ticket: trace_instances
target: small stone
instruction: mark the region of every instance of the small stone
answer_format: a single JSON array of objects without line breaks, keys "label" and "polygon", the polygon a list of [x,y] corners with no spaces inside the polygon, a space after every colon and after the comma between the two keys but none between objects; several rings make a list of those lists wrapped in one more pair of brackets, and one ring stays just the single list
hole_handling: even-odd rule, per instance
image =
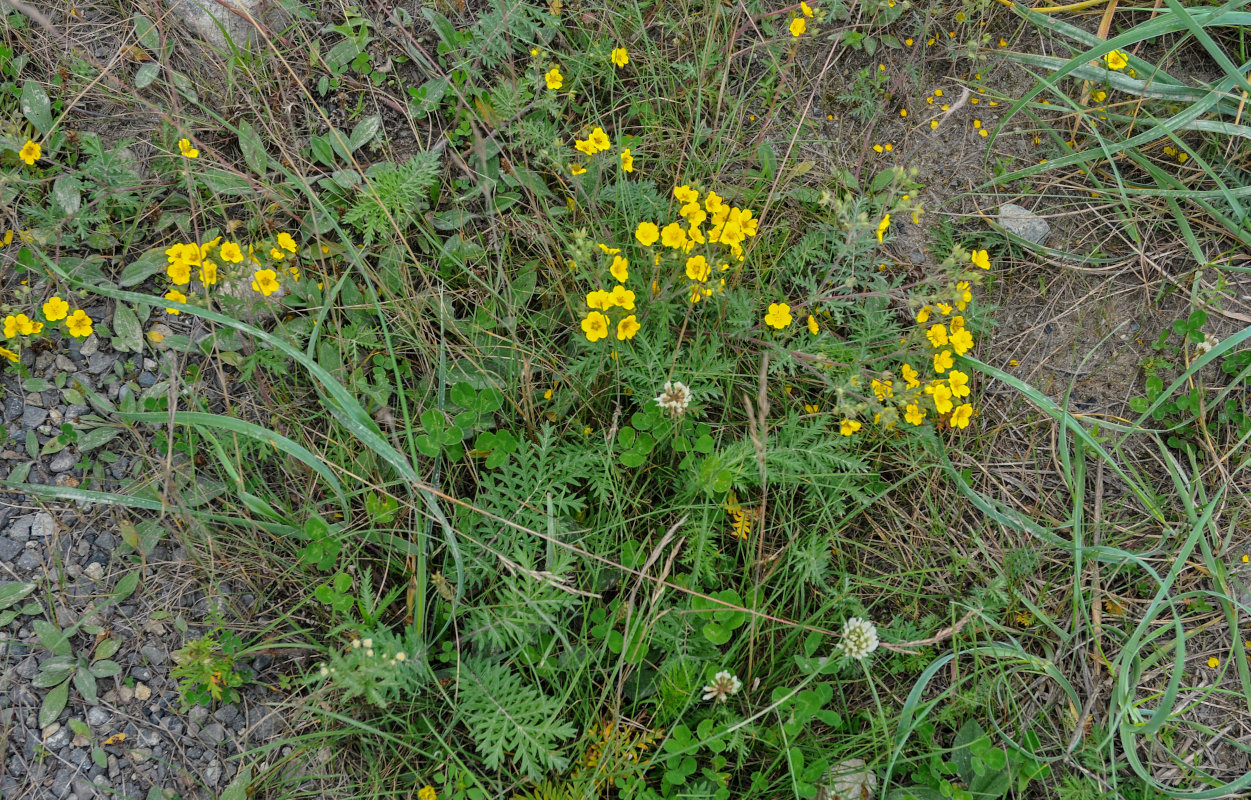
[{"label": "small stone", "polygon": [[60,728],[52,734],[44,737],[43,745],[49,752],[57,752],[64,748],[69,744],[71,737],[71,731],[67,728]]},{"label": "small stone", "polygon": [[1046,220],[1036,215],[1031,211],[1021,206],[1009,203],[1000,206],[998,218],[999,223],[1005,230],[1035,244],[1041,244],[1048,236],[1050,228]]},{"label": "small stone", "polygon": [[221,779],[222,769],[219,763],[215,759],[206,767],[203,774],[205,782],[210,786],[216,786]]},{"label": "small stone", "polygon": [[[246,20],[211,0],[176,0],[172,6],[172,12],[203,40],[219,50],[229,50],[231,43],[242,48],[254,38],[254,29]],[[259,0],[236,0],[236,6],[256,18],[260,17]]]},{"label": "small stone", "polygon": [[32,538],[43,539],[47,539],[51,537],[56,533],[57,527],[56,520],[49,514],[45,512],[40,512],[34,516],[30,529],[30,534]]},{"label": "small stone", "polygon": [[103,579],[104,575],[104,570],[102,565],[98,562],[93,561],[84,569],[83,574],[88,578],[97,582]]},{"label": "small stone", "polygon": [[89,357],[97,353],[99,346],[99,339],[94,333],[83,341],[79,349],[79,353],[84,357]]},{"label": "small stone", "polygon": [[63,473],[73,469],[78,462],[78,457],[76,453],[70,449],[66,449],[57,454],[49,464],[48,467],[52,473]]},{"label": "small stone", "polygon": [[217,710],[213,715],[214,719],[223,724],[228,725],[239,716],[239,709],[233,704],[228,704]]},{"label": "small stone", "polygon": [[26,549],[18,558],[14,563],[15,567],[22,570],[34,570],[43,567],[43,561],[36,549]]},{"label": "small stone", "polygon": [[42,425],[47,415],[47,410],[30,405],[26,405],[22,413],[21,422],[23,428],[29,430],[35,429]]},{"label": "small stone", "polygon": [[10,394],[5,397],[3,414],[6,422],[14,420],[23,414],[24,407],[24,403],[21,397],[13,394]]},{"label": "small stone", "polygon": [[117,358],[115,355],[108,353],[96,353],[88,359],[87,371],[92,374],[99,375],[104,373],[111,369]]},{"label": "small stone", "polygon": [[10,562],[24,549],[22,544],[7,538],[0,538],[0,562]]},{"label": "small stone", "polygon": [[72,741],[72,747],[85,747],[91,744],[92,740],[90,736],[85,734],[76,733]]},{"label": "small stone", "polygon": [[226,736],[226,729],[221,723],[214,722],[204,726],[200,734],[200,738],[211,745],[215,746],[223,741]]},{"label": "small stone", "polygon": [[141,654],[146,658],[149,663],[158,666],[164,664],[167,659],[167,655],[164,650],[153,645],[144,645],[140,650]]},{"label": "small stone", "polygon": [[152,751],[147,748],[134,748],[128,752],[128,756],[133,763],[138,764],[146,762],[152,755]]},{"label": "small stone", "polygon": [[154,374],[144,371],[137,377],[137,381],[140,387],[144,388],[148,388],[154,385],[157,379]]},{"label": "small stone", "polygon": [[152,691],[145,683],[136,683],[134,690],[134,697],[141,702],[145,702],[152,697]]},{"label": "small stone", "polygon": [[120,703],[129,703],[134,697],[134,689],[124,684],[118,687],[118,695]]},{"label": "small stone", "polygon": [[57,370],[68,373],[72,373],[78,369],[74,362],[63,354],[58,354],[55,361]]},{"label": "small stone", "polygon": [[112,718],[111,713],[99,706],[95,706],[88,709],[86,717],[86,720],[89,725],[96,728],[103,728]]}]

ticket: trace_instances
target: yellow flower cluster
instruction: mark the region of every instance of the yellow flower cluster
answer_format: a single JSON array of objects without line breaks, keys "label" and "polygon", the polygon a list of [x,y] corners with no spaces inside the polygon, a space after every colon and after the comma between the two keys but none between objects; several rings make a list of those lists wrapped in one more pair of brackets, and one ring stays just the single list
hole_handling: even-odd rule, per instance
[{"label": "yellow flower cluster", "polygon": [[[600,242],[597,246],[604,255],[612,258],[609,273],[617,283],[611,290],[592,290],[585,297],[586,306],[592,310],[582,319],[581,327],[589,342],[595,342],[608,336],[612,325],[608,312],[615,308],[620,308],[625,311],[635,311],[635,293],[624,286],[629,277],[629,264],[619,248],[612,248]],[[618,319],[615,328],[616,338],[620,341],[632,340],[641,328],[636,315],[632,313]]]},{"label": "yellow flower cluster", "polygon": [[[612,149],[612,142],[602,127],[595,126],[586,139],[575,140],[575,149],[591,158],[601,152]],[[620,161],[622,170],[628,173],[634,171],[634,158],[630,148],[625,148],[620,151]],[[584,174],[587,170],[581,163],[571,163],[569,167],[571,174],[575,176]]]},{"label": "yellow flower cluster", "polygon": [[[43,321],[31,318],[24,313],[5,316],[2,322],[3,339],[12,340],[42,334],[46,323],[64,322],[67,334],[75,338],[86,338],[93,333],[93,320],[85,311],[78,309],[71,314],[69,303],[55,294],[41,305]],[[14,363],[19,360],[19,353],[5,347],[0,347],[0,357]]]},{"label": "yellow flower cluster", "polygon": [[[265,268],[258,254],[265,255],[265,245],[248,244],[246,255],[241,244],[234,241],[223,241],[220,235],[207,243],[177,242],[164,251],[167,257],[166,275],[175,287],[188,286],[194,277],[206,290],[220,281],[218,261],[231,266],[247,261],[251,267],[255,267],[251,284],[253,290],[267,297],[280,289],[277,269]],[[271,262],[281,262],[298,251],[298,244],[288,232],[280,232],[266,254]],[[172,288],[162,297],[172,301],[186,303],[189,296],[177,288]],[[301,271],[293,261],[286,269],[295,281],[300,279]],[[177,308],[167,307],[166,312],[172,315],[181,314]]]}]

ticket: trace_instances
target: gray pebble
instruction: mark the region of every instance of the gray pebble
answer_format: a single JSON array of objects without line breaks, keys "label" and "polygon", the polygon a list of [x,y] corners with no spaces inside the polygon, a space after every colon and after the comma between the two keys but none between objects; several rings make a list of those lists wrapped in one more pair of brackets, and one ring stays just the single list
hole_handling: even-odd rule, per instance
[{"label": "gray pebble", "polygon": [[44,565],[42,559],[36,549],[26,549],[14,563],[15,567],[22,570],[33,570],[41,568]]},{"label": "gray pebble", "polygon": [[57,370],[62,372],[71,373],[77,370],[76,364],[66,356],[62,354],[58,354],[55,361]]},{"label": "gray pebble", "polygon": [[222,771],[220,764],[215,760],[205,768],[203,775],[205,782],[210,786],[216,786],[221,779]]},{"label": "gray pebble", "polygon": [[43,744],[46,749],[52,752],[59,751],[69,744],[71,733],[68,728],[62,727],[44,740]]},{"label": "gray pebble", "polygon": [[144,645],[140,650],[141,654],[146,658],[149,663],[158,666],[164,664],[167,659],[167,655],[164,650],[153,645]]},{"label": "gray pebble", "polygon": [[219,722],[225,725],[229,725],[233,721],[239,716],[239,708],[233,704],[229,704],[222,707],[213,713],[213,717]]},{"label": "gray pebble", "polygon": [[56,520],[49,514],[44,511],[34,515],[30,529],[30,534],[32,538],[41,539],[48,539],[55,535],[57,527]]},{"label": "gray pebble", "polygon": [[24,549],[23,545],[8,538],[0,538],[0,562],[10,562]]},{"label": "gray pebble", "polygon": [[999,224],[1009,232],[1035,244],[1041,244],[1048,236],[1050,228],[1046,220],[1036,215],[1031,211],[1019,205],[1008,203],[1000,206],[998,218]]},{"label": "gray pebble", "polygon": [[66,798],[71,793],[73,780],[76,776],[74,770],[68,767],[60,770],[52,784],[47,790],[52,798]]},{"label": "gray pebble", "polygon": [[200,738],[204,741],[215,746],[223,741],[226,736],[226,729],[219,723],[215,722],[204,726],[200,734]]},{"label": "gray pebble", "polygon": [[148,388],[154,385],[157,379],[156,376],[149,372],[143,372],[137,377],[137,381],[140,387]]},{"label": "gray pebble", "polygon": [[107,725],[112,718],[111,713],[99,706],[95,706],[88,709],[86,716],[86,720],[89,725],[95,728],[101,728]]},{"label": "gray pebble", "polygon": [[6,422],[15,419],[23,414],[24,404],[23,400],[18,396],[10,394],[5,398],[4,405],[4,418]]},{"label": "gray pebble", "polygon": [[99,339],[94,333],[81,343],[78,352],[85,357],[89,357],[97,353],[99,346]]},{"label": "gray pebble", "polygon": [[87,370],[89,373],[99,375],[109,370],[117,360],[113,354],[97,353],[89,357]]},{"label": "gray pebble", "polygon": [[8,537],[20,543],[24,543],[30,538],[32,525],[34,521],[34,516],[28,516],[15,519],[8,533]]},{"label": "gray pebble", "polygon": [[21,422],[23,428],[30,430],[35,429],[42,425],[47,415],[47,410],[29,405],[26,405],[22,413]]},{"label": "gray pebble", "polygon": [[70,449],[66,449],[57,454],[48,465],[49,470],[54,473],[63,473],[73,469],[78,462],[78,457],[76,453]]}]

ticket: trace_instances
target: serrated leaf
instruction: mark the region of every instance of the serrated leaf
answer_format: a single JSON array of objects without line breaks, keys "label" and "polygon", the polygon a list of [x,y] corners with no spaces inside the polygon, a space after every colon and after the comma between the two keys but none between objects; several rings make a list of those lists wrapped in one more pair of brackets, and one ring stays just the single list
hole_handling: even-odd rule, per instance
[{"label": "serrated leaf", "polygon": [[146,88],[153,83],[159,74],[160,66],[157,62],[148,62],[141,65],[136,72],[135,81],[135,88],[141,90]]},{"label": "serrated leaf", "polygon": [[259,176],[264,176],[268,169],[269,160],[262,140],[250,123],[244,121],[239,124],[238,142],[245,161],[249,168]]},{"label": "serrated leaf", "polygon": [[24,116],[41,134],[46,135],[52,130],[52,119],[50,109],[50,100],[47,94],[39,84],[33,80],[28,79],[23,83],[20,102],[20,107]]},{"label": "serrated leaf", "polygon": [[69,682],[65,681],[58,686],[52,689],[45,695],[38,717],[38,724],[41,729],[53,723],[64,709],[68,700]]},{"label": "serrated leaf", "polygon": [[113,318],[113,328],[115,336],[112,341],[113,349],[125,352],[141,352],[143,345],[143,333],[141,324],[135,311],[125,304],[120,302],[115,307]]}]

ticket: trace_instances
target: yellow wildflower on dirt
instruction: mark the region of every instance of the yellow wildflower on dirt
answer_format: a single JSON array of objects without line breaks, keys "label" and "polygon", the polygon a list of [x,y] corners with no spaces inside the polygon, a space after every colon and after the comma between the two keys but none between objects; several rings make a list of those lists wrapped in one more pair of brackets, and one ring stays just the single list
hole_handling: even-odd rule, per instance
[{"label": "yellow wildflower on dirt", "polygon": [[10,315],[4,318],[3,323],[3,334],[6,339],[15,338],[18,334],[18,330],[15,316]]},{"label": "yellow wildflower on dirt", "polygon": [[972,405],[966,403],[954,408],[950,420],[951,427],[962,429],[967,428],[971,420],[973,409]]},{"label": "yellow wildflower on dirt", "polygon": [[606,150],[611,149],[611,143],[605,131],[597,125],[592,131],[587,141],[595,148],[594,152],[600,152]]},{"label": "yellow wildflower on dirt", "polygon": [[1213,656],[1208,659],[1208,664],[1209,668],[1215,669],[1219,667],[1220,663],[1219,658]]},{"label": "yellow wildflower on dirt", "polygon": [[939,348],[949,343],[948,335],[945,326],[941,324],[935,324],[928,329],[926,337],[934,348]]},{"label": "yellow wildflower on dirt", "polygon": [[662,245],[672,248],[681,248],[685,246],[687,242],[687,236],[685,231],[678,223],[674,222],[665,226],[660,235]]},{"label": "yellow wildflower on dirt", "polygon": [[793,37],[799,37],[806,31],[807,23],[805,18],[801,17],[797,17],[790,22],[789,29],[790,32]]},{"label": "yellow wildflower on dirt", "polygon": [[187,285],[190,281],[190,266],[185,260],[179,260],[167,266],[167,274],[171,281],[176,285]]},{"label": "yellow wildflower on dirt", "polygon": [[693,281],[706,282],[710,275],[711,269],[706,259],[703,255],[696,255],[687,259],[685,269],[686,276]]},{"label": "yellow wildflower on dirt", "polygon": [[890,228],[891,218],[890,213],[886,213],[876,229],[876,236],[879,243],[883,242],[883,237],[886,231]]},{"label": "yellow wildflower on dirt", "polygon": [[905,381],[907,388],[916,388],[920,385],[919,380],[919,372],[910,365],[906,363],[901,365],[901,373]]},{"label": "yellow wildflower on dirt", "polygon": [[944,316],[950,315],[953,309],[952,305],[942,302],[937,302],[935,305],[936,309]]},{"label": "yellow wildflower on dirt", "polygon": [[915,404],[907,404],[905,408],[905,420],[909,423],[916,426],[922,425],[926,415],[926,411]]},{"label": "yellow wildflower on dirt", "polygon": [[417,800],[437,800],[437,794],[434,788],[429,785],[424,785],[418,792]]},{"label": "yellow wildflower on dirt", "polygon": [[0,357],[2,357],[13,363],[17,363],[19,359],[19,355],[15,352],[3,347],[0,347]]},{"label": "yellow wildflower on dirt", "polygon": [[966,328],[951,334],[950,343],[953,349],[959,355],[963,355],[974,346],[974,342],[971,334]]},{"label": "yellow wildflower on dirt", "polygon": [[619,306],[627,310],[634,310],[635,293],[621,285],[618,285],[607,295],[611,305]]},{"label": "yellow wildflower on dirt", "polygon": [[563,85],[563,76],[560,71],[558,66],[553,66],[544,76],[547,88],[550,90],[559,90]]},{"label": "yellow wildflower on dirt", "polygon": [[69,306],[67,302],[58,296],[54,296],[50,298],[42,305],[42,309],[45,319],[51,322],[62,320],[67,316],[69,310]]},{"label": "yellow wildflower on dirt", "polygon": [[812,18],[814,13],[812,8],[805,2],[801,0],[800,7],[801,12],[805,17]]},{"label": "yellow wildflower on dirt", "polygon": [[[164,296],[165,299],[183,303],[187,302],[187,298],[185,294],[176,289],[170,289]],[[166,313],[172,315],[180,315],[180,310],[170,307],[165,308]]]},{"label": "yellow wildflower on dirt", "polygon": [[955,397],[966,397],[970,395],[969,381],[969,377],[966,373],[952,369],[948,376],[948,384],[952,394]]},{"label": "yellow wildflower on dirt", "polygon": [[198,277],[201,282],[205,287],[215,285],[218,281],[217,266],[214,262],[206,260],[201,266]]},{"label": "yellow wildflower on dirt", "polygon": [[1104,56],[1105,62],[1110,69],[1115,70],[1123,70],[1128,64],[1128,55],[1119,49],[1115,49]]},{"label": "yellow wildflower on dirt", "polygon": [[990,267],[990,263],[988,251],[984,250],[976,250],[972,251],[970,258],[972,264],[981,269],[988,270]]},{"label": "yellow wildflower on dirt", "polygon": [[628,267],[628,260],[617,254],[614,258],[609,271],[613,278],[620,283],[626,282],[629,276]]},{"label": "yellow wildflower on dirt", "polygon": [[182,138],[178,140],[178,147],[181,155],[186,158],[190,159],[194,159],[198,158],[199,152],[191,143],[188,138]]},{"label": "yellow wildflower on dirt", "polygon": [[581,327],[585,334],[588,341],[594,342],[606,337],[608,334],[608,321],[606,316],[598,311],[593,311],[581,322]]},{"label": "yellow wildflower on dirt", "polygon": [[587,169],[580,164],[576,163],[570,163],[570,171],[573,176],[578,176],[586,173]]},{"label": "yellow wildflower on dirt", "polygon": [[33,140],[28,140],[22,147],[19,152],[19,158],[29,166],[33,166],[41,157],[41,145]]},{"label": "yellow wildflower on dirt", "polygon": [[930,318],[931,310],[930,306],[926,305],[917,311],[915,319],[918,324],[924,324]]},{"label": "yellow wildflower on dirt", "polygon": [[807,325],[809,332],[813,335],[818,335],[820,328],[814,316],[810,314],[807,319]]},{"label": "yellow wildflower on dirt", "polygon": [[292,236],[285,232],[280,232],[277,236],[277,240],[278,246],[287,251],[293,253],[294,253],[298,250],[297,244]]},{"label": "yellow wildflower on dirt", "polygon": [[625,148],[621,151],[620,156],[622,170],[628,173],[634,171],[634,159],[629,148]]},{"label": "yellow wildflower on dirt", "polygon": [[274,260],[279,261],[285,258],[285,254],[279,248],[275,247],[269,251],[269,256]]},{"label": "yellow wildflower on dirt", "polygon": [[779,330],[783,329],[790,325],[793,319],[790,310],[790,306],[785,303],[771,303],[764,319],[766,324]]},{"label": "yellow wildflower on dirt", "polygon": [[851,436],[862,428],[862,423],[856,420],[848,419],[843,419],[840,424],[840,433],[844,436]]},{"label": "yellow wildflower on dirt", "polygon": [[93,321],[83,310],[79,309],[66,319],[66,327],[71,336],[75,338],[87,338],[92,334],[93,326]]},{"label": "yellow wildflower on dirt", "polygon": [[618,322],[616,335],[617,339],[622,341],[632,339],[642,327],[634,314],[630,314]]},{"label": "yellow wildflower on dirt", "polygon": [[610,293],[602,290],[595,290],[590,292],[586,295],[585,302],[589,308],[605,311],[614,306]]},{"label": "yellow wildflower on dirt", "polygon": [[626,48],[622,47],[612,49],[611,54],[611,60],[614,65],[619,68],[626,66],[629,62],[629,56]]},{"label": "yellow wildflower on dirt", "polygon": [[934,371],[941,374],[954,366],[954,360],[950,350],[944,350],[934,355]]},{"label": "yellow wildflower on dirt", "polygon": [[643,246],[650,246],[656,242],[660,237],[660,232],[658,227],[655,223],[649,222],[640,222],[636,230],[635,237]]},{"label": "yellow wildflower on dirt", "polygon": [[219,253],[221,259],[229,263],[240,263],[243,259],[243,255],[240,246],[235,242],[227,242],[222,244]]},{"label": "yellow wildflower on dirt", "polygon": [[256,271],[251,285],[252,289],[268,297],[279,289],[276,272],[270,268]]},{"label": "yellow wildflower on dirt", "polygon": [[871,379],[871,388],[878,400],[884,402],[894,395],[893,388],[893,383],[890,379],[885,380]]}]

